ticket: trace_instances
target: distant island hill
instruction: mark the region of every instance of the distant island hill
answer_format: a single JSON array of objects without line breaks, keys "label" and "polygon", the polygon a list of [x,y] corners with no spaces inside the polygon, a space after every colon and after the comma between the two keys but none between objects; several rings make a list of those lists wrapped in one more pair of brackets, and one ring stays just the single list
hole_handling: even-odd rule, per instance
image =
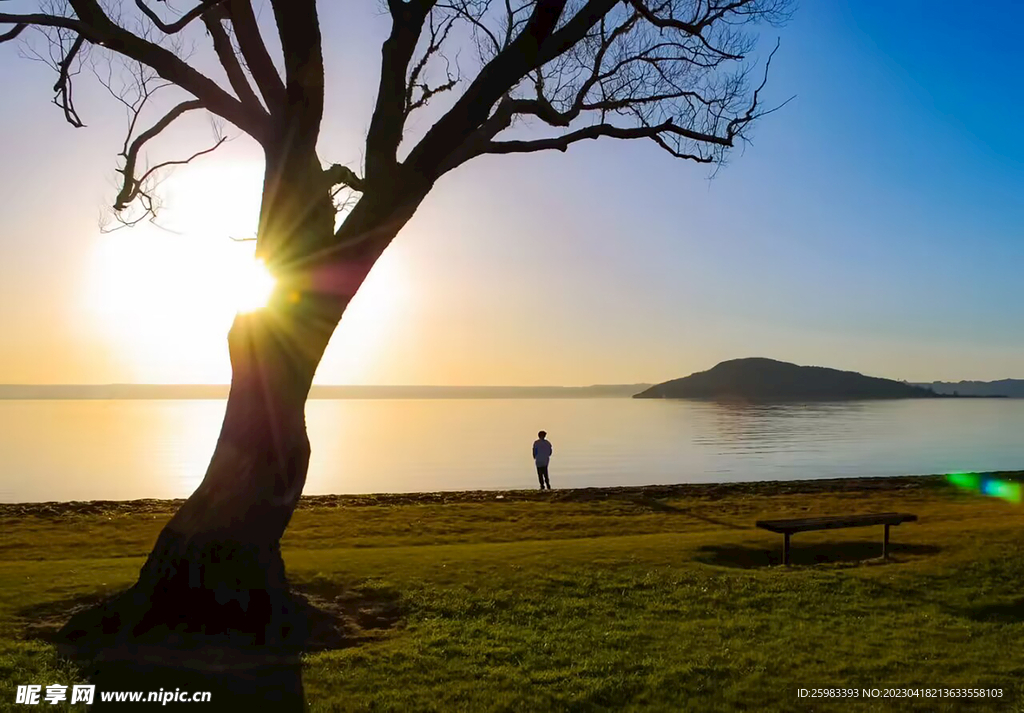
[{"label": "distant island hill", "polygon": [[956,393],[934,389],[932,385],[922,385],[882,378],[865,376],[859,373],[815,366],[803,366],[771,359],[754,357],[725,361],[708,370],[655,385],[635,395],[634,398],[677,398],[756,401],[803,401],[924,398],[948,398],[958,396],[972,396],[1001,397],[1007,393],[981,393],[967,389]]}]

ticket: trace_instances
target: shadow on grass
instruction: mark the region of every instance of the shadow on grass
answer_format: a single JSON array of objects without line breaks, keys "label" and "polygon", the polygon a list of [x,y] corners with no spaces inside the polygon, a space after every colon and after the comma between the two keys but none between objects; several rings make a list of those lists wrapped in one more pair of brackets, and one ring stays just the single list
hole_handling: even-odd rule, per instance
[{"label": "shadow on grass", "polygon": [[[293,591],[300,594],[322,614],[336,624],[343,623],[348,633],[348,645],[354,645],[376,637],[384,631],[399,626],[404,617],[399,592],[390,589],[369,587],[346,589],[329,580],[316,580],[292,584]],[[327,639],[317,651],[343,647],[329,645],[331,639]],[[321,643],[315,639],[311,643]]]},{"label": "shadow on grass", "polygon": [[[833,563],[881,562],[881,543],[857,541],[837,542],[822,542],[802,545],[794,539],[791,543],[790,565],[808,565]],[[695,560],[710,565],[749,569],[782,564],[781,537],[779,546],[771,549],[738,545],[705,545],[698,550]],[[937,546],[893,543],[889,544],[890,560],[899,561],[900,556],[934,555],[942,549]]]},{"label": "shadow on grass", "polygon": [[[167,698],[179,692],[209,692],[214,710],[246,710],[305,711],[300,654],[340,649],[368,643],[399,624],[403,618],[398,592],[373,588],[347,589],[334,582],[320,581],[294,584],[289,599],[290,616],[303,635],[284,648],[240,642],[229,634],[212,635],[182,627],[159,629],[155,637],[129,638],[83,656],[69,653],[97,692],[92,710],[124,710],[126,701],[103,701],[102,692],[157,692],[158,698],[146,707],[189,708],[195,701]],[[23,623],[23,638],[42,640],[57,646],[59,652],[66,653],[67,638],[60,630],[73,615],[111,603],[125,592],[92,594],[26,607],[16,613]],[[106,630],[106,619],[98,619],[112,640],[116,632]]]},{"label": "shadow on grass", "polygon": [[[399,624],[403,618],[398,592],[369,588],[347,589],[333,582],[318,581],[293,584],[292,591],[300,615],[304,617],[308,632],[302,646],[303,653],[313,653],[355,646],[378,637],[380,633]],[[47,602],[23,608],[16,613],[23,622],[23,639],[37,639],[56,644],[63,641],[59,635],[61,629],[73,615],[96,607],[121,595],[123,591],[86,594],[62,600]]]},{"label": "shadow on grass", "polygon": [[752,529],[748,526],[737,525],[720,519],[713,518],[697,512],[692,508],[681,508],[658,499],[643,495],[631,495],[627,494],[611,498],[628,502],[642,509],[672,515],[681,515],[693,518],[705,523],[737,530]]},{"label": "shadow on grass", "polygon": [[959,615],[977,622],[1010,623],[1016,623],[1024,621],[1024,596],[1008,602],[1001,602],[978,605],[962,608],[954,612]]}]

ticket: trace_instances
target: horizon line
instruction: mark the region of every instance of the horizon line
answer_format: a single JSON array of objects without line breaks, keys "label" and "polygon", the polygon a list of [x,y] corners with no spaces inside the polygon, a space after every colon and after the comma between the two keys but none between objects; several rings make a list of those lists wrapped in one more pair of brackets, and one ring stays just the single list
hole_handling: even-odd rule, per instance
[{"label": "horizon line", "polygon": [[[462,385],[440,384],[313,384],[311,388],[466,388],[514,388],[518,389],[543,388],[553,389],[562,388],[589,388],[631,386],[649,386],[659,382],[626,382],[616,383],[608,382],[604,383],[577,385],[549,385],[537,384],[521,385],[499,384],[476,384]],[[21,388],[81,388],[140,387],[174,387],[183,388],[230,387],[231,383],[171,383],[149,382],[109,382],[107,383],[0,383],[0,388],[14,387]]]},{"label": "horizon line", "polygon": [[[572,385],[560,384],[528,384],[524,385],[504,384],[389,384],[313,384],[310,388],[403,389],[567,389],[650,386],[686,377],[677,377],[663,381],[611,382]],[[24,383],[2,382],[0,389],[11,388],[111,388],[134,387],[178,388],[228,388],[232,385],[228,382],[218,383],[113,382],[93,383]],[[1004,377],[997,379],[939,379],[927,380],[893,379],[889,380],[913,384],[993,383],[1003,381],[1024,381],[1024,377]]]}]

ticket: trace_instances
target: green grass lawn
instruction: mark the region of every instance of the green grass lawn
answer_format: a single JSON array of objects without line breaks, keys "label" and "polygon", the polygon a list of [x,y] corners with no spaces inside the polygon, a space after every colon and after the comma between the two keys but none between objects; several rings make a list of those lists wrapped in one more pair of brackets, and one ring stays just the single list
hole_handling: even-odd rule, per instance
[{"label": "green grass lawn", "polygon": [[[477,711],[610,710],[695,711],[835,711],[977,710],[1024,711],[1024,557],[1021,506],[956,490],[939,479],[916,479],[836,483],[520,493],[403,497],[340,497],[308,499],[297,513],[283,546],[293,582],[310,593],[359,605],[352,624],[359,645],[306,656],[302,682],[311,710]],[[68,602],[129,586],[173,504],[100,504],[81,508],[0,506],[0,710],[33,710],[13,703],[15,683],[82,683],[82,675],[30,632],[59,622]],[[892,528],[892,560],[878,561],[882,527],[794,535],[793,567],[778,567],[782,537],[752,527],[758,518],[894,511],[915,512],[921,521]],[[797,689],[1003,688],[1001,700],[927,698],[816,700],[798,698]]]}]

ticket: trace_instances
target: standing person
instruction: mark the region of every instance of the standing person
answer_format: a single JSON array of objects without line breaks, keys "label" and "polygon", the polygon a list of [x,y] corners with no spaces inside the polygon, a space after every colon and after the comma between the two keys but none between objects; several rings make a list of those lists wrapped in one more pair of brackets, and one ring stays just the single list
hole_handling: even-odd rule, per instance
[{"label": "standing person", "polygon": [[536,465],[541,490],[547,489],[551,490],[548,474],[548,469],[549,461],[553,451],[551,443],[546,440],[546,432],[541,430],[538,434],[538,438],[533,445],[533,455]]}]

